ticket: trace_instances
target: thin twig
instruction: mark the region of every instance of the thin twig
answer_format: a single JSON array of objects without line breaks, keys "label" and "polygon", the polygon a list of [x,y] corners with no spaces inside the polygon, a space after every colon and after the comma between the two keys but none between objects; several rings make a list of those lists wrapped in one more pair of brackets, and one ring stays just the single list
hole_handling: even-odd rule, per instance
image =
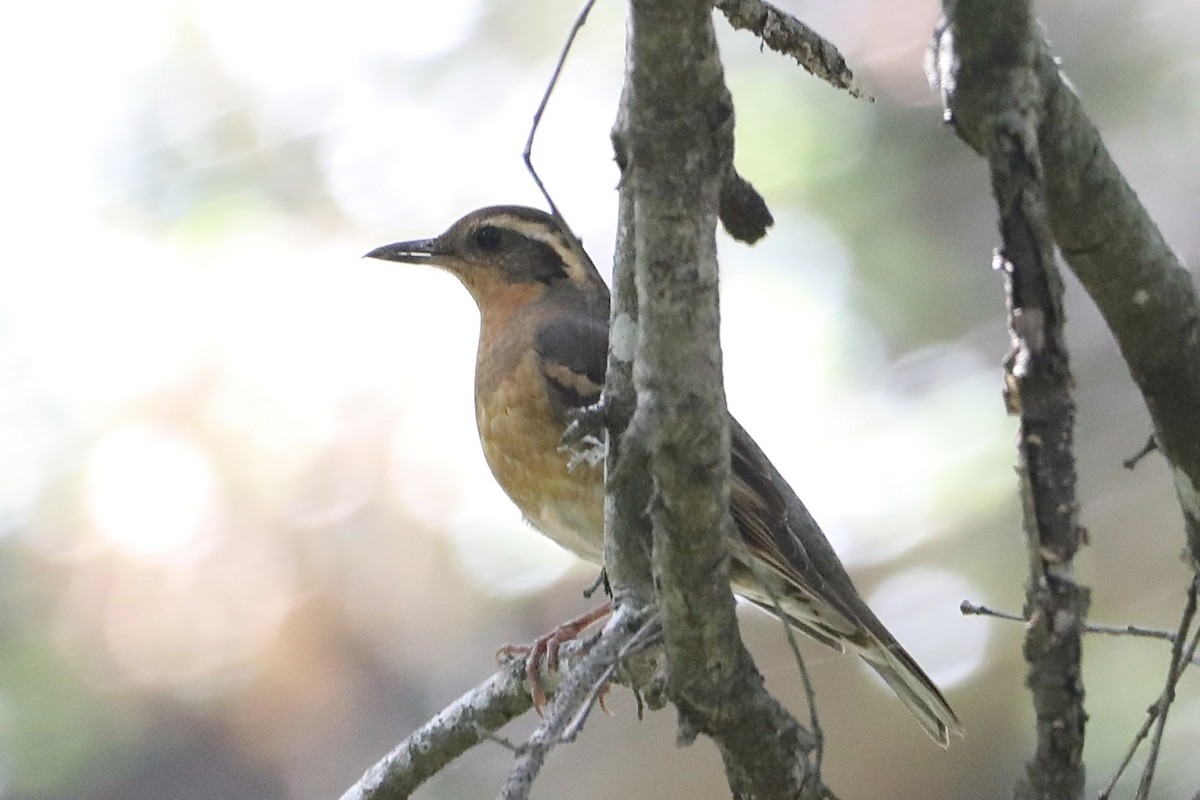
[{"label": "thin twig", "polygon": [[751,554],[744,540],[739,535],[737,542],[743,562],[748,564],[762,588],[769,596],[776,616],[783,627],[788,644],[801,677],[806,697],[806,702],[809,712],[809,722],[814,742],[813,753],[813,763],[814,775],[819,778],[823,761],[823,753],[824,739],[817,709],[815,688],[786,613],[782,610],[779,600],[779,595],[775,588],[775,582],[767,579],[765,565]]},{"label": "thin twig", "polygon": [[1109,800],[1117,782],[1131,762],[1138,749],[1149,733],[1150,729],[1158,715],[1158,704],[1157,702],[1148,709],[1147,717],[1139,730],[1135,735],[1122,761],[1108,783],[1098,795],[1096,800]]},{"label": "thin twig", "polygon": [[1122,462],[1123,467],[1128,470],[1133,470],[1143,458],[1158,449],[1158,445],[1155,436],[1151,434],[1142,449]]},{"label": "thin twig", "polygon": [[[1088,623],[1083,628],[1084,632],[1119,637],[1146,638],[1175,643],[1178,637],[1178,632],[1157,629],[1153,629],[1132,625],[1103,625]],[[993,609],[964,600],[960,605],[960,611],[964,616],[977,615],[1024,623],[1029,621],[1020,615]],[[1200,666],[1200,654],[1193,654],[1190,662]]]},{"label": "thin twig", "polygon": [[661,643],[662,639],[661,620],[656,615],[649,618],[627,643],[621,648],[616,657],[594,681],[575,716],[559,737],[560,743],[572,743],[581,731],[591,711],[599,701],[618,669],[630,657],[644,650],[651,645]]},{"label": "thin twig", "polygon": [[497,744],[515,754],[520,754],[524,749],[524,745],[515,742],[508,738],[503,736],[476,723],[471,726],[481,739]]},{"label": "thin twig", "polygon": [[[1195,614],[1197,598],[1197,579],[1189,584],[1187,597],[1179,631],[1170,635],[1173,644],[1171,664],[1167,685],[1158,699],[1147,709],[1147,717],[1133,738],[1119,766],[1105,787],[1098,795],[1098,800],[1109,800],[1116,785],[1156,722],[1163,718],[1170,702],[1167,696],[1173,697],[1175,683],[1182,672],[1180,665],[1194,662],[1200,629],[1193,638],[1186,652],[1183,652],[1182,645]],[[1149,788],[1146,770],[1153,775],[1153,763],[1158,755],[1155,748],[1141,779],[1147,793]],[[1143,797],[1143,787],[1139,784],[1138,797]],[[1161,740],[1161,732],[1157,736]]]},{"label": "thin twig", "polygon": [[1024,623],[1029,621],[1022,616],[1008,612],[994,610],[984,606],[972,604],[969,600],[963,600],[960,606],[960,611],[964,616],[969,615],[976,615],[987,616]]},{"label": "thin twig", "polygon": [[595,4],[596,0],[586,0],[569,33],[541,100],[534,114],[532,123],[523,152],[524,163],[549,206],[549,210],[555,218],[564,228],[570,230],[532,163],[532,150],[535,137],[543,115],[563,69],[567,57],[579,32],[584,25],[590,12]]},{"label": "thin twig", "polygon": [[[1187,600],[1176,640],[1173,644],[1167,680],[1161,697],[1157,704],[1160,710],[1153,735],[1149,757],[1143,770],[1135,800],[1147,800],[1153,780],[1170,707],[1176,698],[1175,689],[1180,676],[1186,664],[1183,644],[1191,627],[1197,609],[1197,590],[1200,579],[1192,579],[1187,594]],[[1187,650],[1186,656],[1190,659],[1195,653],[1197,642],[1200,638],[1200,628],[1198,628]]]},{"label": "thin twig", "polygon": [[[815,687],[791,625],[781,618],[785,632],[786,638],[799,670],[805,692],[806,701],[809,711],[809,722],[814,740],[814,772],[816,776],[820,776],[823,763],[824,737],[816,705]],[[773,599],[773,603],[778,605],[777,600]]]},{"label": "thin twig", "polygon": [[583,597],[590,600],[594,594],[598,589],[603,588],[605,596],[612,598],[612,591],[606,571],[602,568],[597,577],[588,587],[583,590]]}]

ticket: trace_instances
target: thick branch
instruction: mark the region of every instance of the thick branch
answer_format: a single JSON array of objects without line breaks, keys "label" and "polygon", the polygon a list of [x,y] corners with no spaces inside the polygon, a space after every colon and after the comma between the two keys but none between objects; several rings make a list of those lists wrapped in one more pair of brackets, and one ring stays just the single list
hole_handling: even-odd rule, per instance
[{"label": "thick branch", "polygon": [[[970,126],[959,126],[959,133],[989,160],[1002,243],[997,259],[1005,277],[1013,350],[1006,363],[1006,402],[1010,412],[1020,416],[1018,465],[1029,568],[1024,617],[1029,620],[1024,650],[1037,721],[1037,750],[1016,790],[1017,798],[1081,798],[1084,786],[1083,750],[1085,721],[1081,673],[1081,640],[1089,593],[1074,580],[1073,559],[1080,543],[1073,444],[1075,407],[1063,326],[1062,290],[1046,208],[1044,178],[1037,137],[1042,97],[1036,62],[1034,22],[1027,2],[996,3],[977,16],[951,16],[938,57],[952,59],[957,71],[942,85],[957,122],[960,104],[971,109]],[[952,49],[967,30],[988,44],[970,55]],[[953,7],[961,14],[968,3]]]},{"label": "thick branch", "polygon": [[[610,317],[610,341],[604,393],[608,431],[606,471],[605,532],[605,565],[617,605],[630,601],[640,606],[651,602],[654,596],[650,562],[651,525],[645,512],[650,498],[649,468],[638,442],[630,441],[627,448],[622,440],[637,404],[633,378],[633,365],[638,336],[638,297],[634,274],[635,244],[634,205],[630,185],[626,182],[621,186]],[[626,81],[612,135],[616,161],[623,174],[629,162],[628,99],[629,87]]]},{"label": "thick branch", "polygon": [[1064,79],[1041,34],[1027,27],[1028,9],[1022,1],[962,0],[943,3],[949,20],[934,43],[935,78],[943,91],[948,115],[963,139],[980,152],[987,152],[988,112],[992,95],[1004,90],[1004,73],[1017,51],[1026,51],[1043,91],[1037,140],[1045,176],[1047,215],[1061,252],[1103,314],[1146,401],[1155,430],[1156,441],[1173,468],[1176,489],[1185,517],[1191,558],[1200,563],[1200,425],[1196,424],[1196,409],[1200,407],[1200,305],[1192,277],[1169,247],[1128,183],[1120,173],[1072,89]]},{"label": "thick branch", "polygon": [[1112,161],[1097,132],[1084,115],[1078,98],[1064,80],[1043,42],[1039,41],[1038,69],[1047,90],[1040,140],[1047,177],[1049,215],[1062,252],[1111,327],[1134,379],[1145,398],[1155,427],[1156,441],[1173,468],[1177,491],[1186,517],[1191,558],[1200,562],[1200,425],[1196,425],[1196,409],[1200,407],[1200,306],[1192,277],[1165,241],[1144,207]]},{"label": "thick branch", "polygon": [[991,162],[993,186],[999,208],[1002,242],[1001,257],[1006,274],[1010,328],[1014,349],[1007,366],[1009,408],[1020,415],[1019,464],[1029,563],[1025,616],[1030,619],[1024,647],[1037,721],[1037,749],[1016,796],[1023,798],[1069,798],[1082,796],[1084,785],[1083,750],[1085,721],[1081,667],[1081,636],[1089,592],[1074,581],[1073,558],[1080,543],[1073,448],[1074,403],[1064,337],[1060,279],[1055,266],[1053,245],[1045,224],[1032,116],[1026,104],[1037,85],[1014,85],[1011,100],[1025,109],[1010,108],[998,114]]},{"label": "thick branch", "polygon": [[704,732],[718,744],[735,797],[788,798],[818,794],[808,761],[812,738],[766,691],[739,637],[729,579],[726,537],[732,526],[728,508],[729,431],[721,373],[715,232],[721,187],[732,157],[732,105],[725,87],[707,0],[633,0],[626,87],[619,123],[618,160],[623,166],[623,194],[632,207],[632,219],[624,218],[626,244],[632,234],[633,253],[625,252],[617,273],[629,274],[631,254],[637,294],[637,341],[633,374],[638,404],[622,450],[645,453],[653,478],[653,574],[663,621],[669,668],[667,692],[679,710],[683,740]]}]

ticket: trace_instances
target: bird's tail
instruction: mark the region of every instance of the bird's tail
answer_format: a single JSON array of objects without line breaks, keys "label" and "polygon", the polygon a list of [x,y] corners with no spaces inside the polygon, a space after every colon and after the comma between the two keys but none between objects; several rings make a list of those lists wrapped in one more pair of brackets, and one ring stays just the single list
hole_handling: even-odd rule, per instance
[{"label": "bird's tail", "polygon": [[963,735],[964,728],[940,691],[912,658],[895,640],[889,636],[884,639],[877,638],[867,647],[856,647],[858,653],[882,678],[916,717],[919,723],[940,746],[948,747],[950,734]]}]

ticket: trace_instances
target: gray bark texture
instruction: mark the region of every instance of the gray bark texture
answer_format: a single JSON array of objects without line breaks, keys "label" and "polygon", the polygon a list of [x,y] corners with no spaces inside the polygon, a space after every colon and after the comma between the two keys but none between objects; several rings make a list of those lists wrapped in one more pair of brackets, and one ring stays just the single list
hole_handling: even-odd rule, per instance
[{"label": "gray bark texture", "polygon": [[370,768],[358,782],[344,793],[341,800],[401,800],[408,797],[422,784],[466,751],[487,739],[489,733],[497,730],[529,710],[532,704],[525,678],[524,659],[518,659],[500,670],[482,684],[468,692],[404,740],[391,752]]},{"label": "gray bark texture", "polygon": [[1177,259],[1117,168],[1048,49],[1027,0],[946,0],[931,51],[930,77],[942,94],[947,120],[964,141],[989,161],[1002,241],[996,260],[1005,273],[1013,351],[1006,364],[1006,398],[1010,412],[1021,417],[1018,463],[1029,557],[1024,651],[1037,722],[1037,748],[1014,792],[1018,798],[1081,798],[1085,779],[1083,752],[1086,717],[1081,672],[1081,642],[1090,594],[1074,580],[1073,558],[1082,540],[1075,489],[1072,383],[1063,333],[1062,287],[1055,265],[1055,244],[1101,310],[1148,405],[1157,444],[1173,468],[1193,567],[1200,552],[1200,430],[1195,421],[1200,402],[1200,310],[1191,276]]},{"label": "gray bark texture", "polygon": [[[622,178],[622,208],[613,304],[614,351],[624,350],[617,331],[636,330],[636,345],[620,354],[631,355],[636,407],[610,476],[610,508],[618,525],[612,537],[619,540],[623,487],[648,471],[652,482],[641,494],[650,498],[652,582],[663,622],[668,668],[666,692],[679,711],[681,742],[703,733],[717,743],[734,797],[779,798],[816,797],[826,793],[809,761],[815,740],[767,691],[737,631],[725,540],[732,523],[729,513],[729,436],[719,339],[718,274],[715,235],[722,192],[733,154],[733,111],[715,41],[710,0],[632,0],[626,82],[614,137]],[[617,595],[623,591],[627,555],[614,558]],[[625,508],[635,514],[647,506],[634,504]]]},{"label": "gray bark texture", "polygon": [[934,78],[942,91],[947,117],[963,140],[983,155],[993,153],[997,97],[1008,89],[1010,71],[1023,64],[1038,85],[1036,141],[1043,172],[1047,218],[1059,250],[1101,312],[1118,343],[1131,374],[1147,403],[1158,447],[1170,463],[1185,520],[1188,551],[1193,562],[1200,562],[1200,425],[1196,425],[1196,409],[1200,407],[1200,309],[1193,278],[1169,246],[1112,159],[1036,25],[1027,0],[947,0],[943,4],[945,18],[934,43]]}]

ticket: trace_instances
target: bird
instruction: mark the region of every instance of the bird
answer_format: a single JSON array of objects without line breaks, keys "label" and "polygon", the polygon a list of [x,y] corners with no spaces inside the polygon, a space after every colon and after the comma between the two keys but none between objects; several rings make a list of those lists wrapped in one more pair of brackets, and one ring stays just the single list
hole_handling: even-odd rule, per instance
[{"label": "bird", "polygon": [[[604,521],[604,481],[602,465],[581,459],[562,446],[564,433],[581,411],[600,401],[607,368],[610,291],[589,257],[559,218],[535,208],[502,204],[474,210],[434,238],[398,242],[374,249],[363,257],[437,267],[456,276],[474,299],[481,317],[474,382],[476,423],[483,452],[494,478],[534,528],[584,560],[603,567]],[[729,542],[732,588],[735,594],[777,616],[798,631],[835,650],[855,652],[882,677],[934,741],[943,747],[964,729],[942,693],[865,603],[823,532],[794,491],[747,432],[731,415],[731,515],[738,540]],[[564,626],[577,632],[607,610],[601,608]],[[536,703],[537,677],[530,673]]]}]

